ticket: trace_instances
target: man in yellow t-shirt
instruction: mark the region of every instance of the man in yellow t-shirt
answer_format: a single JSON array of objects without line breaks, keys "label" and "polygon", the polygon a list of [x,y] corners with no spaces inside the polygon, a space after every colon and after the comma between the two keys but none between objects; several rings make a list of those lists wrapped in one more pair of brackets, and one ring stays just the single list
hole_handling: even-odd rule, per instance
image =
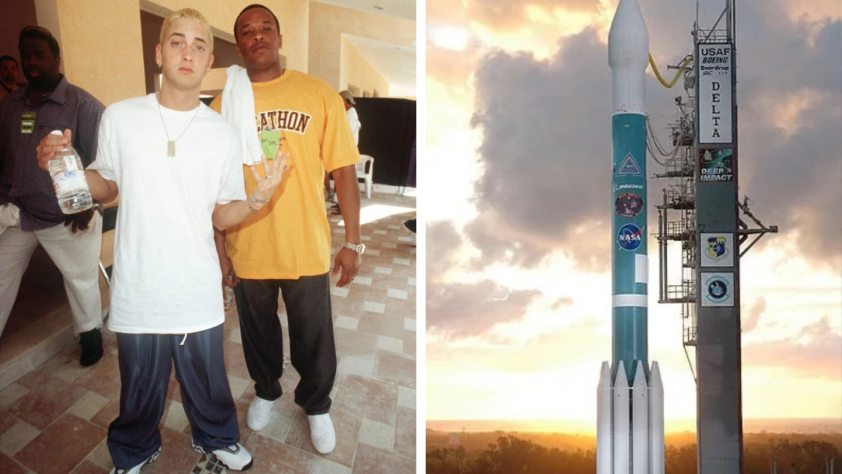
[{"label": "man in yellow t-shirt", "polygon": [[[226,237],[216,236],[225,285],[234,286],[245,357],[250,375],[255,382],[256,396],[249,408],[248,427],[260,431],[268,422],[273,402],[282,395],[279,379],[282,374],[282,329],[277,316],[279,291],[284,299],[288,320],[291,361],[302,378],[295,390],[295,402],[306,410],[313,444],[320,453],[329,453],[335,448],[335,431],[328,415],[337,365],[330,297],[330,231],[324,203],[323,177],[326,170],[333,173],[345,223],[345,243],[336,256],[333,274],[341,273],[338,286],[348,285],[359,272],[359,256],[363,251],[359,223],[360,195],[354,166],[360,159],[341,98],[325,81],[296,71],[280,69],[279,54],[282,39],[277,18],[263,5],[250,5],[242,11],[235,22],[236,46],[246,65],[245,71],[231,68],[225,91],[210,104],[240,130],[244,148],[259,135],[266,140],[278,140],[282,150],[291,152],[281,189],[261,211],[239,225],[228,230]],[[254,130],[249,105],[238,99],[242,88],[248,92],[249,82],[254,99]],[[250,193],[256,183],[251,171],[244,173],[246,192]]]}]

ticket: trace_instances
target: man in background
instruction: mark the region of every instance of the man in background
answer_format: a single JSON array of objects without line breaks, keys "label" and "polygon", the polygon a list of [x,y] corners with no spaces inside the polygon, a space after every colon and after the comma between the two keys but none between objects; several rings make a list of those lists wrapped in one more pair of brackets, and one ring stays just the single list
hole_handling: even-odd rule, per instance
[{"label": "man in background", "polygon": [[18,64],[16,58],[9,56],[2,56],[0,59],[0,100],[9,93],[20,88],[17,81],[18,73]]},{"label": "man in background", "polygon": [[93,209],[70,215],[62,214],[50,175],[40,170],[35,157],[38,143],[53,130],[71,129],[73,139],[72,144],[79,154],[85,167],[96,159],[99,121],[104,110],[103,104],[86,91],[69,83],[59,70],[61,60],[59,44],[46,28],[30,26],[23,29],[19,36],[19,49],[23,73],[29,84],[13,91],[0,102],[0,212],[7,217],[0,226],[0,334],[5,325],[13,307],[23,274],[34,251],[40,243],[61,272],[68,295],[75,333],[79,335],[82,351],[80,362],[83,366],[94,365],[103,355],[100,329],[103,325],[98,267],[101,247],[101,215]]},{"label": "man in background", "polygon": [[347,90],[345,90],[339,93],[343,100],[350,127],[354,136],[355,143],[358,147],[359,141],[359,132],[361,128],[361,123],[359,119],[358,114],[355,108],[356,103],[351,92]]}]

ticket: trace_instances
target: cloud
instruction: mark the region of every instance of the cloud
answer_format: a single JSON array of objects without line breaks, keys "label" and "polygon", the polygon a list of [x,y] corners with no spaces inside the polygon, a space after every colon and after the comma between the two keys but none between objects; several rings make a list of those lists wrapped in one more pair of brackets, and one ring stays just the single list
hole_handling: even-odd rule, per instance
[{"label": "cloud", "polygon": [[546,10],[560,9],[577,12],[596,12],[599,5],[599,0],[528,0],[524,2],[519,2],[508,0],[464,0],[466,16],[472,20],[482,23],[498,30],[515,29],[525,25],[529,20],[529,9],[534,8]]},{"label": "cloud", "polygon": [[573,304],[573,300],[570,298],[565,297],[559,299],[555,302],[553,304],[550,309],[554,311],[559,309],[565,306],[569,306]]},{"label": "cloud", "polygon": [[750,309],[748,317],[744,321],[742,327],[742,333],[748,333],[756,328],[760,318],[766,309],[766,299],[760,296],[754,303]]},{"label": "cloud", "polygon": [[[564,251],[589,269],[606,270],[610,262],[610,189],[611,173],[610,150],[610,98],[611,82],[606,45],[599,40],[596,31],[591,29],[567,39],[554,57],[540,62],[527,53],[494,52],[482,60],[476,78],[477,108],[472,124],[484,132],[480,151],[484,173],[475,183],[479,218],[465,228],[473,243],[482,251],[484,261],[508,261],[513,264],[532,267],[553,251]],[[672,106],[671,94],[650,86],[649,97]]]},{"label": "cloud", "polygon": [[472,47],[467,50],[456,50],[437,47],[433,42],[428,40],[426,47],[426,74],[428,79],[433,79],[449,85],[463,85],[467,86],[469,76],[476,68],[478,61],[478,51]]},{"label": "cloud", "polygon": [[457,252],[462,243],[462,238],[452,223],[448,221],[433,221],[427,223],[426,230],[426,247],[427,259],[426,266],[427,284],[434,283],[443,282],[448,271],[457,264]]},{"label": "cloud", "polygon": [[780,238],[794,238],[800,252],[815,264],[829,265],[838,272],[842,267],[842,156],[842,59],[839,53],[839,39],[842,35],[842,20],[813,22],[789,20],[779,2],[744,2],[741,11],[748,31],[741,33],[739,47],[738,92],[741,108],[740,162],[742,169],[741,185],[754,202],[753,210],[767,224],[777,224],[785,235],[764,239],[760,245],[776,245]]},{"label": "cloud", "polygon": [[[476,75],[477,106],[472,125],[482,131],[481,164],[485,171],[476,182],[477,219],[466,226],[466,234],[482,254],[479,265],[500,261],[531,268],[552,252],[565,252],[584,268],[604,272],[609,264],[610,234],[610,73],[606,58],[606,46],[593,28],[563,40],[556,55],[542,62],[528,53],[492,52],[480,61]],[[840,20],[814,22],[790,19],[780,1],[747,0],[740,6],[738,55],[741,191],[751,195],[754,213],[767,224],[777,224],[786,235],[763,239],[759,245],[777,245],[782,238],[797,239],[799,251],[815,263],[842,268],[842,147],[842,57],[838,53],[842,27]],[[680,42],[677,16],[687,16],[686,7],[657,8],[647,0],[644,7],[653,36],[652,49],[680,53],[670,42]],[[647,82],[647,101],[652,128],[661,133],[669,117],[674,115],[673,99],[680,90],[664,90],[651,77]],[[786,100],[796,101],[792,120],[781,129],[780,118]],[[649,196],[656,200],[663,180],[649,180]],[[655,228],[657,214],[649,203],[649,228]],[[662,26],[674,29],[672,38],[661,32]],[[650,160],[649,175],[660,169]],[[681,18],[687,27],[692,18]]]},{"label": "cloud", "polygon": [[786,7],[791,17],[804,17],[812,19],[830,18],[835,19],[842,17],[842,4],[836,0],[786,0]]},{"label": "cloud", "polygon": [[562,329],[549,329],[525,340],[516,340],[498,332],[492,337],[483,338],[480,342],[473,340],[468,344],[453,344],[448,341],[441,345],[435,343],[431,344],[437,351],[432,351],[428,343],[428,353],[440,354],[446,351],[448,358],[438,358],[437,362],[446,362],[458,354],[461,372],[479,372],[491,369],[498,373],[506,372],[520,374],[554,371],[562,367],[583,366],[592,366],[595,374],[600,362],[611,350],[610,339],[605,337],[603,323],[592,319],[577,321]]},{"label": "cloud", "polygon": [[459,23],[464,22],[464,7],[462,1],[444,0],[428,0],[426,3],[426,18],[428,26],[431,24],[452,23]]},{"label": "cloud", "polygon": [[745,345],[742,350],[744,365],[749,366],[772,367],[780,367],[804,377],[823,378],[831,380],[842,380],[842,336],[832,329],[829,318],[826,316],[820,320],[803,328],[797,336],[778,341],[749,344]]},{"label": "cloud", "polygon": [[541,292],[535,291],[511,291],[491,281],[467,284],[455,283],[442,285],[434,284],[427,286],[427,327],[429,331],[442,331],[450,337],[463,337],[479,335],[486,332],[499,323],[522,320],[530,303]]},{"label": "cloud", "polygon": [[439,332],[449,339],[482,335],[500,323],[512,322],[523,319],[530,304],[541,293],[537,291],[512,291],[490,280],[473,283],[448,282],[447,275],[450,270],[458,268],[457,253],[463,240],[451,222],[446,221],[427,223],[427,284],[426,316],[428,332]]}]

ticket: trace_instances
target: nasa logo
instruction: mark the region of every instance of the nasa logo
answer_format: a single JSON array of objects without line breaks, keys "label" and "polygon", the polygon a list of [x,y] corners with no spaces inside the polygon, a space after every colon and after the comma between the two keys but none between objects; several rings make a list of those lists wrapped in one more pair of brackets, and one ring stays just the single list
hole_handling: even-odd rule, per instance
[{"label": "nasa logo", "polygon": [[720,261],[727,257],[728,251],[726,238],[722,236],[715,237],[707,238],[707,243],[706,254],[711,260]]},{"label": "nasa logo", "polygon": [[643,200],[640,195],[633,193],[623,193],[615,199],[615,211],[619,216],[631,218],[636,216],[643,210]]},{"label": "nasa logo", "polygon": [[707,300],[713,303],[722,303],[730,298],[730,292],[729,283],[726,279],[719,276],[714,276],[706,281],[706,296]]},{"label": "nasa logo", "polygon": [[617,241],[621,248],[629,251],[633,251],[639,248],[642,242],[642,231],[636,224],[624,224],[619,230],[617,236]]}]

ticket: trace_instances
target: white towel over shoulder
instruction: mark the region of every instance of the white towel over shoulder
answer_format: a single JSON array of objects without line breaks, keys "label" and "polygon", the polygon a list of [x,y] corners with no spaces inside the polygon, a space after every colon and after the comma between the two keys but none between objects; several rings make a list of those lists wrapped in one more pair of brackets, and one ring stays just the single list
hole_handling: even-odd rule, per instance
[{"label": "white towel over shoulder", "polygon": [[240,135],[242,143],[242,154],[244,164],[249,166],[261,162],[261,147],[256,128],[254,98],[251,82],[245,69],[237,65],[232,65],[227,70],[227,78],[222,95],[221,115],[233,125]]}]

